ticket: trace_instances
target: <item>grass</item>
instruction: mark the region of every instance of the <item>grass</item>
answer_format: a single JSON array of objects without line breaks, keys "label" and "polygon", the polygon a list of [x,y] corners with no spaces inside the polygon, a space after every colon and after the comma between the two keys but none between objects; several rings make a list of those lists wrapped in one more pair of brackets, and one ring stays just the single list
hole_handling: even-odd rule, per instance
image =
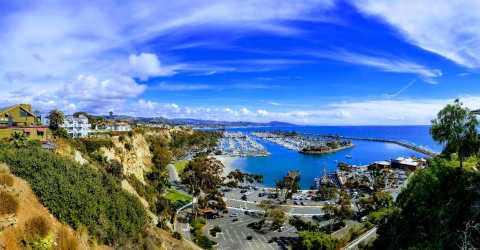
[{"label": "grass", "polygon": [[178,175],[180,176],[180,175],[183,171],[185,167],[188,163],[190,161],[186,161],[184,162],[176,163],[172,163],[172,164],[174,167]]},{"label": "grass", "polygon": [[190,196],[180,193],[173,189],[169,189],[169,192],[164,196],[173,202],[177,208],[179,208],[189,203],[192,199]]}]

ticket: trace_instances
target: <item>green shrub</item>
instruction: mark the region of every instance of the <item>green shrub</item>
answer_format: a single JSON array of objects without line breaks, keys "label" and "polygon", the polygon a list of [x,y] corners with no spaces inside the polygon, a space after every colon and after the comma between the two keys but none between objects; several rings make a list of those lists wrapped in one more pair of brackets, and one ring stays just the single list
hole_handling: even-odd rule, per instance
[{"label": "green shrub", "polygon": [[122,134],[121,134],[118,139],[120,142],[126,141],[125,140],[125,136]]},{"label": "green shrub", "polygon": [[14,196],[9,193],[5,192],[1,192],[0,195],[0,215],[11,214],[16,213],[18,209],[18,202],[15,198]]},{"label": "green shrub", "polygon": [[175,238],[179,240],[182,240],[182,234],[176,231],[173,233],[173,238]]},{"label": "green shrub", "polygon": [[126,144],[125,142],[125,148],[127,151],[131,151],[132,147],[132,145],[131,144],[127,142]]},{"label": "green shrub", "polygon": [[213,230],[210,230],[211,235],[214,237],[218,236],[216,234],[218,233],[212,229]]},{"label": "green shrub", "polygon": [[39,139],[31,139],[33,140],[28,140],[26,143],[26,147],[30,149],[38,149],[42,148],[42,144]]},{"label": "green shrub", "polygon": [[364,227],[368,229],[369,229],[374,225],[368,221],[367,220],[364,224]]},{"label": "green shrub", "polygon": [[235,218],[231,221],[235,222],[239,220],[238,218]]},{"label": "green shrub", "polygon": [[133,136],[133,132],[132,131],[128,131],[127,133],[129,137],[132,137]]},{"label": "green shrub", "polygon": [[109,138],[102,138],[98,139],[85,139],[84,142],[87,152],[90,153],[100,150],[101,147],[110,148],[114,147],[114,145],[113,141]]},{"label": "green shrub", "polygon": [[271,239],[267,242],[269,243],[273,243],[274,241],[275,240]]},{"label": "green shrub", "polygon": [[93,152],[90,155],[91,159],[103,166],[106,162],[108,158],[105,155],[104,151],[100,150]]},{"label": "green shrub", "polygon": [[146,211],[137,198],[127,192],[108,174],[86,164],[82,165],[70,158],[57,155],[45,150],[36,150],[20,149],[16,150],[0,151],[0,160],[8,164],[12,173],[28,182],[41,203],[46,206],[59,221],[67,224],[76,229],[82,224],[87,226],[90,235],[95,235],[98,242],[104,244],[110,244],[121,238],[135,241],[139,236],[147,220]]},{"label": "green shrub", "polygon": [[250,235],[246,237],[247,239],[248,240],[252,240],[253,238],[254,237]]},{"label": "green shrub", "polygon": [[204,235],[201,235],[197,237],[198,243],[197,241],[197,245],[204,249],[211,249],[213,246],[212,242],[208,237]]},{"label": "green shrub", "polygon": [[55,129],[51,129],[52,135],[56,137],[54,138],[57,138],[70,139],[70,135],[69,135],[67,130],[66,129],[62,127],[59,127]]},{"label": "green shrub", "polygon": [[124,179],[123,170],[123,165],[118,161],[116,160],[112,160],[108,165],[106,169],[106,172],[112,175],[115,179],[119,180],[123,180]]},{"label": "green shrub", "polygon": [[49,221],[46,217],[41,215],[37,215],[37,216],[30,218],[25,224],[23,238],[28,242],[34,242],[36,241],[40,238],[45,238],[51,231],[51,225]]},{"label": "green shrub", "polygon": [[217,232],[222,232],[221,228],[218,226],[216,226],[212,229]]}]

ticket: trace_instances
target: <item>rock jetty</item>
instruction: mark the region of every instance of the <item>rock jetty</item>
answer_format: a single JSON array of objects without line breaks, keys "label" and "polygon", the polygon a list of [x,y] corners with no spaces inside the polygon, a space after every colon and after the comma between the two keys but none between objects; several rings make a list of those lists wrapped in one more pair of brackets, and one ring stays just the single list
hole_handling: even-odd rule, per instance
[{"label": "rock jetty", "polygon": [[299,153],[306,154],[327,154],[340,151],[346,149],[352,148],[356,146],[355,144],[350,144],[350,145],[339,147],[340,148],[330,149],[331,148],[327,149],[318,151],[316,150],[310,150],[306,149],[303,151],[299,151]]},{"label": "rock jetty", "polygon": [[423,154],[433,157],[437,156],[438,154],[423,148],[415,146],[405,143],[393,140],[380,139],[366,138],[360,138],[352,137],[340,136],[341,138],[348,139],[357,140],[374,141],[383,142],[394,143],[411,149]]}]

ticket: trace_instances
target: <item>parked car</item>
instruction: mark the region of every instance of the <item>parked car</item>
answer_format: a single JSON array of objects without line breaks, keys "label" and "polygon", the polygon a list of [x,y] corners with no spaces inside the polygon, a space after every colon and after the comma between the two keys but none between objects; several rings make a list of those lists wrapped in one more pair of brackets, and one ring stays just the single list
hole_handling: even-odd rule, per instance
[{"label": "parked car", "polygon": [[233,213],[229,216],[232,217],[237,217],[239,215],[237,213]]},{"label": "parked car", "polygon": [[244,213],[248,215],[250,215],[250,211],[247,210],[246,209]]},{"label": "parked car", "polygon": [[298,205],[299,204],[297,200],[295,200],[294,203],[296,205]]},{"label": "parked car", "polygon": [[246,200],[248,200],[247,196],[245,195],[244,194],[241,198],[241,199]]},{"label": "parked car", "polygon": [[330,205],[330,203],[331,202],[327,201],[326,200],[325,205]]},{"label": "parked car", "polygon": [[246,193],[248,191],[244,189],[245,190],[241,190],[240,193]]},{"label": "parked car", "polygon": [[365,217],[361,217],[360,220],[361,222],[365,222],[367,218],[367,216],[363,216]]},{"label": "parked car", "polygon": [[305,201],[304,203],[302,200],[301,205],[305,205]]},{"label": "parked car", "polygon": [[293,215],[293,219],[294,218],[298,219],[300,217],[297,215]]},{"label": "parked car", "polygon": [[283,227],[280,227],[279,231],[282,232],[287,230],[287,227],[285,226],[281,226]]},{"label": "parked car", "polygon": [[274,209],[276,206],[275,205],[271,205],[270,208]]}]

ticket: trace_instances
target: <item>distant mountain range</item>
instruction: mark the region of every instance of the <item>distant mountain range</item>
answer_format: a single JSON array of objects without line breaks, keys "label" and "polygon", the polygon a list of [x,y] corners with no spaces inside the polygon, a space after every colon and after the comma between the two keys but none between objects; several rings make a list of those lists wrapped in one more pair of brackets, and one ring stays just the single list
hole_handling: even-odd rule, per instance
[{"label": "distant mountain range", "polygon": [[153,122],[160,123],[166,123],[174,125],[188,125],[192,127],[201,128],[215,128],[238,127],[266,127],[293,126],[298,126],[290,123],[276,121],[272,121],[268,123],[261,123],[251,122],[237,121],[233,122],[225,121],[203,120],[186,118],[176,118],[170,119],[162,117],[137,117],[122,115],[114,115],[110,117],[109,115],[104,115],[105,119],[115,120],[116,119],[120,119],[121,121],[132,122],[136,121],[137,122],[149,123]]}]

